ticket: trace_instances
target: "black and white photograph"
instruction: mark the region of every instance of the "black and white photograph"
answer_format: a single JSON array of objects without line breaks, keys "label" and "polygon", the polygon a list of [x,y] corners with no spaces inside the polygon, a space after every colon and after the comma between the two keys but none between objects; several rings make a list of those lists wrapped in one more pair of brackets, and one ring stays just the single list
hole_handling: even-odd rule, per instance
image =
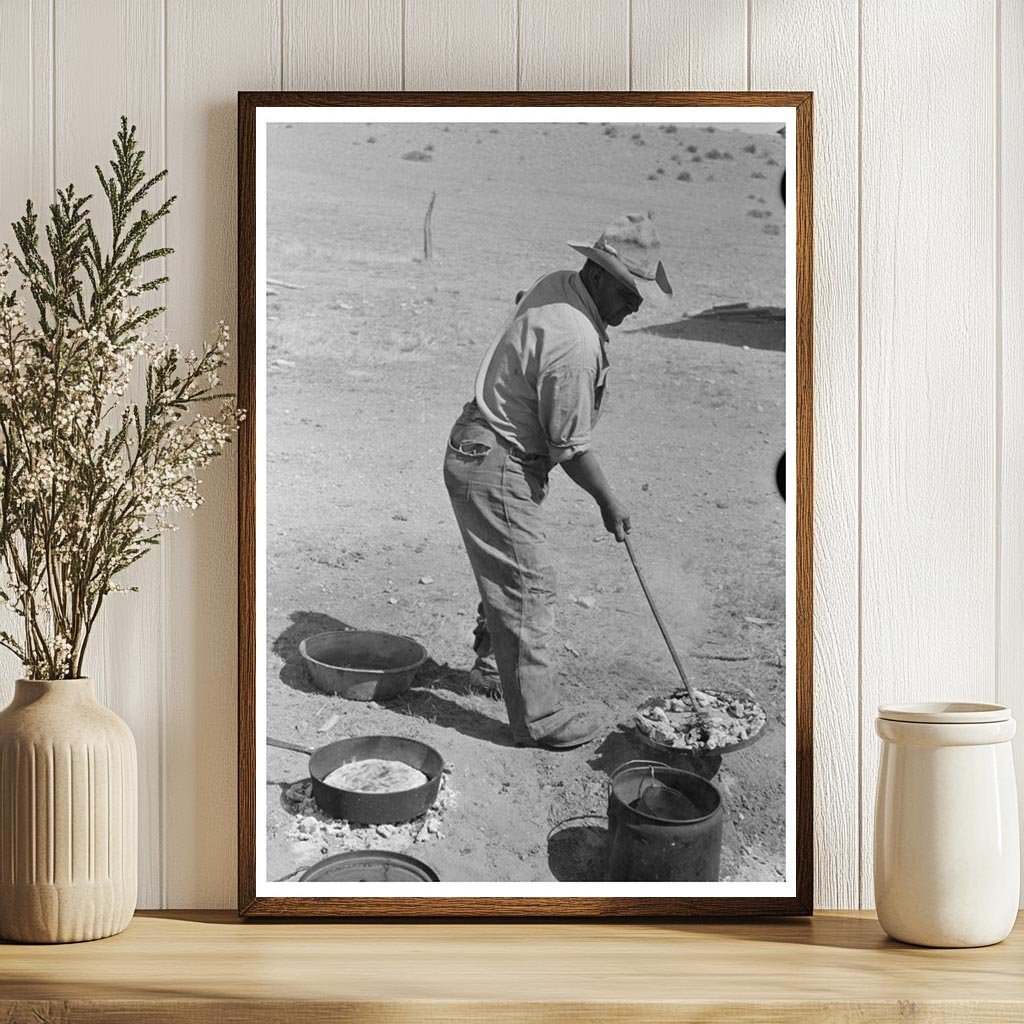
[{"label": "black and white photograph", "polygon": [[444,897],[786,897],[795,894],[795,466],[795,385],[793,180],[794,109],[787,107],[338,108],[261,108],[256,126],[255,579],[256,895],[270,897],[350,897],[390,895]]}]

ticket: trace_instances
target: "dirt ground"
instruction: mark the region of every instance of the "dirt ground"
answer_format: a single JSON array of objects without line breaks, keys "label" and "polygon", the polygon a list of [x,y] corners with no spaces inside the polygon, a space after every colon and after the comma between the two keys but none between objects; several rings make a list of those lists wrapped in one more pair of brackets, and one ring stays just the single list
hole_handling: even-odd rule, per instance
[{"label": "dirt ground", "polygon": [[[629,758],[652,756],[630,725],[637,704],[680,683],[623,548],[604,531],[595,503],[558,470],[545,506],[558,576],[556,651],[564,700],[596,711],[609,725],[605,740],[568,753],[513,747],[503,704],[467,690],[477,592],[442,482],[441,465],[449,428],[470,393],[479,358],[509,312],[514,294],[544,273],[581,263],[564,241],[593,242],[606,222],[628,209],[653,210],[676,295],[611,330],[609,387],[595,445],[609,479],[631,509],[636,553],[695,686],[748,686],[769,711],[769,730],[758,744],[722,758],[677,763],[713,778],[726,800],[722,880],[780,881],[785,871],[785,506],[774,490],[774,464],[785,445],[783,322],[732,322],[696,315],[718,304],[784,306],[784,211],[778,194],[785,140],[774,134],[678,125],[295,125],[268,130],[268,277],[280,281],[268,294],[267,487],[267,728],[269,735],[314,746],[353,734],[390,733],[422,739],[440,751],[451,769],[432,827],[350,828],[318,817],[293,786],[308,776],[304,756],[268,747],[267,880],[290,880],[327,854],[366,847],[404,850],[429,863],[445,881],[585,881],[603,877],[608,773]],[[416,637],[430,654],[411,691],[387,704],[357,704],[314,689],[296,649],[305,635],[348,626]],[[434,190],[433,259],[423,261],[423,213]]]}]

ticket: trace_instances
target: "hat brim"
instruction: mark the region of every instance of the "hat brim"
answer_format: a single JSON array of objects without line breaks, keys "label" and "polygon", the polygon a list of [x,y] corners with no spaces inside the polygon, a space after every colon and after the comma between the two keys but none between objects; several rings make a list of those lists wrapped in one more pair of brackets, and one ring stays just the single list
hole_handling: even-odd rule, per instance
[{"label": "hat brim", "polygon": [[662,262],[659,260],[654,280],[647,280],[631,273],[624,263],[617,257],[606,251],[592,246],[569,242],[569,246],[581,254],[602,266],[618,279],[638,293],[643,299],[659,302],[672,295],[673,291]]}]

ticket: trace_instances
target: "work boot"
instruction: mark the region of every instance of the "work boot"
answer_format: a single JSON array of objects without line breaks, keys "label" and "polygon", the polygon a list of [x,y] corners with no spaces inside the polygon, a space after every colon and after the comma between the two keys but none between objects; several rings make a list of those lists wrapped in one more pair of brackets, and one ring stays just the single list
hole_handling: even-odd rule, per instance
[{"label": "work boot", "polygon": [[584,745],[598,738],[604,731],[604,726],[592,715],[581,710],[571,716],[552,732],[531,742],[535,746],[550,750],[568,750]]},{"label": "work boot", "polygon": [[469,672],[467,681],[469,689],[473,692],[479,693],[496,700],[502,699],[502,692],[500,678],[496,665],[492,657],[488,658],[478,656]]}]

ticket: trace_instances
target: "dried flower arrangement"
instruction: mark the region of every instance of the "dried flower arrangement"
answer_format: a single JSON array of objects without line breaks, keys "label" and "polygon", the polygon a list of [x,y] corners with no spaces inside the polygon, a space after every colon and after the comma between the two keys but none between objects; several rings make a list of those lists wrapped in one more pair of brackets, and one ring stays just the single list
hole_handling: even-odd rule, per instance
[{"label": "dried flower arrangement", "polygon": [[[220,391],[218,371],[227,361],[228,329],[222,322],[215,340],[185,355],[166,340],[149,339],[146,327],[165,307],[140,308],[139,297],[164,285],[166,276],[144,281],[145,264],[171,254],[172,248],[144,249],[147,234],[171,209],[173,195],[151,211],[139,206],[167,171],[146,177],[134,128],[122,117],[109,177],[95,167],[109,207],[112,230],[109,246],[101,245],[86,204],[71,185],[57,192],[44,233],[49,256],[43,254],[32,204],[13,226],[20,254],[0,246],[0,562],[4,570],[0,599],[21,619],[20,637],[0,630],[0,643],[20,657],[29,679],[80,678],[89,637],[106,594],[124,590],[114,579],[158,542],[162,530],[175,529],[171,514],[200,505],[198,471],[221,453],[243,417],[231,393]],[[27,290],[35,304],[35,316],[30,319],[23,294]],[[15,269],[23,279],[16,286],[9,279]],[[197,410],[213,402],[210,413]],[[144,369],[145,399],[140,396]]]}]

